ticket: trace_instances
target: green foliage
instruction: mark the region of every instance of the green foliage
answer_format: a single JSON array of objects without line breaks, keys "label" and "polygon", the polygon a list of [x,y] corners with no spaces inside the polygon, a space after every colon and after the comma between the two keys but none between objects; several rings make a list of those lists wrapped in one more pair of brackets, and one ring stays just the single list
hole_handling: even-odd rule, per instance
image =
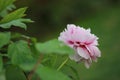
[{"label": "green foliage", "polygon": [[[37,79],[37,77],[38,77],[43,80],[71,80],[70,77],[67,76],[67,74],[63,74],[60,70],[62,67],[68,60],[68,55],[72,54],[75,52],[70,47],[66,46],[62,43],[57,40],[58,39],[53,39],[44,43],[37,42],[37,39],[32,37],[27,36],[20,33],[17,33],[10,31],[10,29],[13,25],[13,27],[18,27],[23,29],[27,29],[27,25],[24,23],[33,22],[32,20],[24,18],[25,14],[27,8],[20,8],[13,11],[12,11],[15,7],[13,3],[16,0],[0,0],[0,27],[3,28],[4,32],[0,32],[0,71],[2,74],[2,76],[5,76],[6,80],[27,80],[31,77],[35,74],[39,75],[34,79]],[[62,62],[65,62],[60,67],[58,66],[56,67],[56,65],[59,65],[56,61],[57,61],[57,56],[59,55],[60,59],[63,55],[66,56],[67,56],[67,60]],[[44,59],[43,60],[43,55],[46,54],[44,57]],[[1,78],[1,73],[0,75],[0,80]],[[58,70],[57,67],[58,67],[60,69]],[[61,60],[58,61],[62,61],[62,59]],[[3,72],[4,70],[5,74]],[[8,12],[11,11],[10,13]],[[54,53],[56,54],[51,54]],[[41,66],[42,64],[42,68]],[[31,74],[32,72],[32,76]]]},{"label": "green foliage", "polygon": [[0,72],[1,72],[3,67],[2,56],[0,56]]},{"label": "green foliage", "polygon": [[12,12],[3,18],[0,23],[6,23],[12,21],[10,20],[15,20],[25,16],[25,14],[24,14],[27,8],[21,8],[17,10],[16,10],[13,12]]},{"label": "green foliage", "polygon": [[49,53],[63,54],[73,54],[74,52],[70,47],[66,46],[60,42],[56,39],[55,39],[48,41],[44,43],[37,43],[36,46],[37,50],[42,53],[51,54]]},{"label": "green foliage", "polygon": [[18,41],[9,45],[8,50],[8,55],[11,59],[12,64],[18,65],[25,69],[25,70],[29,70],[30,67],[30,70],[32,66],[30,66],[34,64],[32,64],[34,61],[32,55],[32,53],[29,47],[28,48],[28,43],[25,41],[21,41],[23,40],[19,41]]},{"label": "green foliage", "polygon": [[[6,77],[6,80],[27,80],[27,79],[24,73],[21,69],[16,66],[8,66],[5,73]],[[14,74],[14,75],[13,76],[13,74]]]},{"label": "green foliage", "polygon": [[8,11],[10,11],[16,7],[13,5],[13,2],[15,2],[15,0],[0,0],[0,16],[4,17],[4,16],[8,14]]},{"label": "green foliage", "polygon": [[5,28],[9,28],[13,25],[14,26],[20,27],[26,29],[26,24],[23,22],[34,22],[32,20],[28,19],[21,18],[25,16],[25,14],[24,14],[27,8],[21,8],[17,10],[16,10],[13,12],[12,12],[4,17],[0,22],[0,27]]},{"label": "green foliage", "polygon": [[10,38],[11,36],[10,32],[0,32],[0,49],[2,47],[10,42]]},{"label": "green foliage", "polygon": [[50,68],[46,67],[42,67],[38,68],[38,70],[36,72],[41,79],[44,80],[72,80],[70,78],[62,73]]}]

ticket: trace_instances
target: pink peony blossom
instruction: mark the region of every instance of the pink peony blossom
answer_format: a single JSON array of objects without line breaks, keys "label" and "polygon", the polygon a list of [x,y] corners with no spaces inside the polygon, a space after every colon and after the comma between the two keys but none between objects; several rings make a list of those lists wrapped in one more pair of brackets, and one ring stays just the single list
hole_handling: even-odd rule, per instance
[{"label": "pink peony blossom", "polygon": [[76,62],[80,62],[82,61],[84,62],[86,67],[89,68],[93,60],[94,61],[96,62],[98,57],[102,56],[101,55],[101,53],[97,46],[98,46],[98,37],[93,34],[91,34],[91,30],[89,29],[85,29],[81,27],[77,26],[76,26],[73,24],[68,24],[67,26],[67,30],[66,28],[63,32],[61,32],[59,37],[58,40],[63,42],[67,45],[75,50],[75,54],[71,55],[70,54],[70,59],[76,61]]}]

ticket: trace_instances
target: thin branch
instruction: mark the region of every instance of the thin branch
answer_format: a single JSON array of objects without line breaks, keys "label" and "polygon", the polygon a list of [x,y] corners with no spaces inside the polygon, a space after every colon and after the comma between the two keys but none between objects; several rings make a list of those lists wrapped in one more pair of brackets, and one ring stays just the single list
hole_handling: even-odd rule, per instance
[{"label": "thin branch", "polygon": [[28,76],[28,80],[31,80],[34,74],[42,60],[43,56],[44,55],[40,55],[37,62],[34,66],[32,70]]}]

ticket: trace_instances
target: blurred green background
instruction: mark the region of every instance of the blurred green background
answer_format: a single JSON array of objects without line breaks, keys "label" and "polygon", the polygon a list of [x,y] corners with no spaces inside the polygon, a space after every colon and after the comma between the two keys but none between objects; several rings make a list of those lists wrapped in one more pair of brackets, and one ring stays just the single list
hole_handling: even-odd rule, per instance
[{"label": "blurred green background", "polygon": [[[102,53],[102,57],[100,58],[99,59],[97,63],[93,63],[90,69],[86,69],[83,64],[77,64],[69,62],[73,67],[77,69],[79,73],[80,80],[120,80],[120,0],[18,0],[15,4],[19,7],[27,6],[29,7],[27,12],[28,16],[26,17],[28,17],[35,21],[35,23],[29,24],[29,26],[27,32],[26,31],[17,29],[17,30],[22,32],[30,36],[37,37],[39,41],[45,41],[54,38],[58,37],[60,32],[65,28],[67,24],[75,24],[81,26],[82,26],[85,28],[91,28],[92,32],[92,33],[96,34],[99,38],[99,42],[100,46],[99,47]],[[67,73],[71,74],[73,73],[69,73],[69,69],[66,69],[65,73]]]}]

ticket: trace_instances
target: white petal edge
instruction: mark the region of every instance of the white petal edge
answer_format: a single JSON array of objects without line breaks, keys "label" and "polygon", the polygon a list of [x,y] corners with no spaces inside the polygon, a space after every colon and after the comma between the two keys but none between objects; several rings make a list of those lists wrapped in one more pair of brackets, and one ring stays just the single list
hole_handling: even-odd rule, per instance
[{"label": "white petal edge", "polygon": [[89,53],[87,52],[88,51],[82,48],[78,47],[77,49],[77,53],[80,54],[78,55],[86,59],[89,59],[90,57]]},{"label": "white petal edge", "polygon": [[84,63],[86,68],[89,69],[90,66],[92,62],[91,60],[85,60]]}]

